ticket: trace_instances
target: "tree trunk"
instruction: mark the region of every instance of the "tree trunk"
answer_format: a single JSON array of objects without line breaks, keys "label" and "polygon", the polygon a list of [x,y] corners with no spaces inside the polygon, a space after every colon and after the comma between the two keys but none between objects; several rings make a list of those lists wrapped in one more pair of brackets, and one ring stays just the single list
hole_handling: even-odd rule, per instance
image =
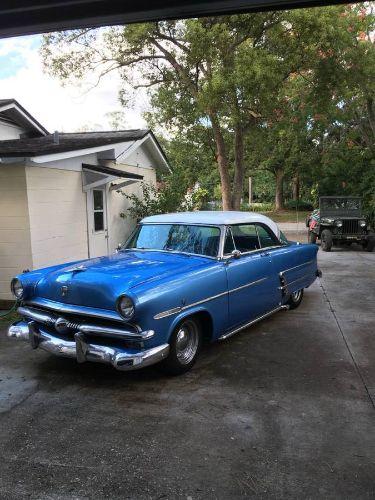
[{"label": "tree trunk", "polygon": [[292,197],[294,201],[298,201],[300,197],[300,179],[298,171],[294,176],[292,182]]},{"label": "tree trunk", "polygon": [[210,113],[209,116],[211,121],[216,147],[216,154],[217,160],[221,183],[222,201],[222,210],[232,210],[231,191],[230,179],[228,169],[228,160],[226,151],[224,138],[216,115],[214,113]]},{"label": "tree trunk", "polygon": [[277,168],[276,173],[275,171],[276,181],[275,203],[275,210],[278,211],[283,209],[284,207],[284,197],[283,188],[284,172],[282,168]]},{"label": "tree trunk", "polygon": [[243,194],[244,172],[244,154],[243,131],[241,125],[236,125],[235,130],[235,142],[234,146],[235,152],[235,169],[233,185],[232,196],[232,205],[234,210],[240,210],[241,201]]}]

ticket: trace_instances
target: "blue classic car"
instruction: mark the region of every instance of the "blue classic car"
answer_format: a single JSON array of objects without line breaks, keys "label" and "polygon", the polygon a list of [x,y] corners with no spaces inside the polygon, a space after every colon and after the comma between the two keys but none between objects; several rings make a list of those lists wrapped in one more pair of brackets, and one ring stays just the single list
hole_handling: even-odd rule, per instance
[{"label": "blue classic car", "polygon": [[225,339],[258,321],[282,309],[294,309],[302,302],[304,289],[310,286],[320,273],[317,267],[317,245],[288,242],[272,220],[259,214],[240,212],[193,212],[152,216],[142,220],[126,243],[113,255],[23,273],[13,279],[11,285],[13,293],[19,302],[18,312],[24,319],[9,326],[8,336],[29,341],[34,349],[40,348],[57,355],[74,358],[79,362],[92,361],[110,364],[120,370],[132,370],[156,363],[168,373],[179,374],[187,371],[194,364],[204,340],[212,341]]}]

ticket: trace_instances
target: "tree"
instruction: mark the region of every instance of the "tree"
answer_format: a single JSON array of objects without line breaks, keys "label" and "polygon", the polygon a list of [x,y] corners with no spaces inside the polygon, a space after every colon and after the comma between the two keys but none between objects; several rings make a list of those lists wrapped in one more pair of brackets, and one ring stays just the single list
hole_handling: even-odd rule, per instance
[{"label": "tree", "polygon": [[[331,119],[343,104],[366,110],[366,122],[360,122],[372,140],[374,129],[374,103],[371,79],[373,68],[368,40],[372,32],[369,16],[358,7],[335,6],[324,8],[160,22],[94,30],[88,29],[45,35],[42,50],[46,69],[66,82],[73,78],[80,80],[87,74],[97,74],[99,78],[113,71],[120,71],[124,85],[120,93],[123,104],[130,98],[130,89],[148,88],[154,113],[173,138],[187,136],[203,139],[205,154],[213,143],[221,185],[223,209],[238,209],[242,198],[246,160],[268,169],[275,175],[277,205],[282,208],[284,178],[294,170],[301,157],[296,152],[312,129],[317,136],[306,142],[313,151],[322,146],[327,134],[324,128],[333,123]],[[259,136],[271,148],[256,147]],[[302,136],[297,139],[293,135],[299,128]],[[261,150],[262,156],[248,158]]]}]

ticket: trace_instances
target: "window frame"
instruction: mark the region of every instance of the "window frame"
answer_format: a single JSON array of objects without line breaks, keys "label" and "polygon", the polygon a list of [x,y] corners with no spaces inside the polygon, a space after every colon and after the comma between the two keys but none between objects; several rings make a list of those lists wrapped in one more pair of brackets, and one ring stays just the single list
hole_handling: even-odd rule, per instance
[{"label": "window frame", "polygon": [[[280,240],[267,225],[261,222],[245,222],[241,223],[233,224],[225,226],[224,240],[222,250],[223,248],[222,259],[228,259],[232,257],[232,254],[224,254],[225,241],[227,236],[228,231],[230,231],[232,238],[234,249],[237,250],[236,247],[235,242],[231,228],[236,226],[251,225],[255,226],[256,232],[258,239],[259,249],[250,250],[245,252],[240,252],[240,257],[243,256],[259,252],[263,252],[270,249],[279,248],[285,246]],[[277,244],[266,247],[261,247],[261,245],[258,231],[257,226],[263,227],[266,231],[270,231],[273,235],[276,240],[277,240]]]},{"label": "window frame", "polygon": [[[122,250],[129,251],[131,250],[143,252],[149,251],[158,252],[166,252],[174,254],[180,254],[197,256],[210,259],[217,260],[221,260],[222,251],[223,233],[225,229],[224,226],[220,225],[203,223],[187,223],[171,222],[149,222],[141,223],[137,224],[135,228],[122,246]],[[149,226],[151,225],[170,225],[191,226],[206,227],[219,229],[219,242],[217,254],[216,256],[186,252],[178,250],[149,249],[126,248],[135,235],[138,230],[143,226]]]}]

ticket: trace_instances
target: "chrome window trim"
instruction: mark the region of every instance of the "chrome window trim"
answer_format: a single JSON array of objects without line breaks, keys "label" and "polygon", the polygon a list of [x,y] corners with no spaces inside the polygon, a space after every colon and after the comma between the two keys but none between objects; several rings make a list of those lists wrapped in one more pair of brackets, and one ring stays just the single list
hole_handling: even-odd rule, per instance
[{"label": "chrome window trim", "polygon": [[[259,252],[261,253],[272,249],[281,248],[285,246],[285,244],[282,244],[280,240],[266,225],[259,222],[251,222],[247,223],[241,223],[229,225],[224,226],[225,231],[224,232],[224,241],[221,256],[221,260],[227,260],[232,258],[232,254],[224,254],[224,247],[226,235],[226,231],[229,230],[231,231],[233,244],[236,250],[236,246],[231,228],[235,226],[250,225],[254,225],[255,227],[259,245],[261,248],[252,250],[245,252],[241,252],[240,258],[247,255],[252,254]],[[279,244],[267,247],[261,247],[261,246],[259,238],[259,234],[257,228],[258,225],[262,226],[271,231],[273,235],[279,243]]]}]

